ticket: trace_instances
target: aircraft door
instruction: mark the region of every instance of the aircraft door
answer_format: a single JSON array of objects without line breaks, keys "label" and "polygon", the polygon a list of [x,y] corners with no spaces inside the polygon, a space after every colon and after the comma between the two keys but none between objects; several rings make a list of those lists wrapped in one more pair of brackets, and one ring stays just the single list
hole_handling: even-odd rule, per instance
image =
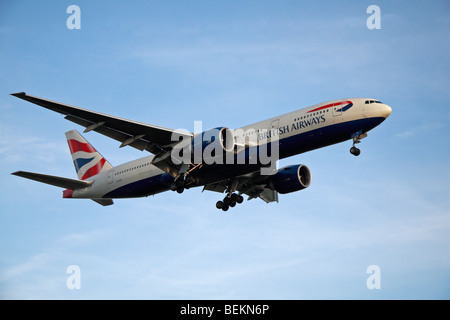
[{"label": "aircraft door", "polygon": [[280,121],[278,118],[277,120],[273,120],[271,124],[271,129],[278,129],[279,127],[279,121]]},{"label": "aircraft door", "polygon": [[109,184],[113,183],[114,179],[114,170],[110,170],[108,173],[108,177],[107,180],[108,184]]},{"label": "aircraft door", "polygon": [[278,119],[274,120],[273,120],[271,124],[271,140],[278,139],[278,132],[279,124],[280,120]]}]

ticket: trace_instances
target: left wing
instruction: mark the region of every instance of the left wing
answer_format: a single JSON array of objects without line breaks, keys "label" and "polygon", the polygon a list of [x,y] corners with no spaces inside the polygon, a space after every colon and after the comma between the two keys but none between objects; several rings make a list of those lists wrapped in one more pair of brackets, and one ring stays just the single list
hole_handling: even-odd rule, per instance
[{"label": "left wing", "polygon": [[147,124],[89,110],[29,95],[24,92],[11,94],[14,96],[59,113],[65,115],[65,119],[78,124],[86,128],[84,132],[94,131],[121,142],[120,148],[128,145],[142,151],[146,150],[156,155],[153,164],[168,173],[174,176],[178,176],[179,166],[173,164],[169,156],[171,150],[178,142],[178,140],[174,141],[172,139],[174,132],[178,137],[190,138],[194,134]]},{"label": "left wing", "polygon": [[270,176],[265,175],[263,176],[258,172],[253,172],[255,173],[248,174],[234,178],[230,180],[226,180],[211,184],[205,185],[203,190],[213,191],[217,192],[222,193],[226,191],[230,191],[230,187],[232,192],[237,191],[241,194],[249,195],[247,201],[258,197],[267,203],[276,201],[278,203],[278,193],[270,185]]}]

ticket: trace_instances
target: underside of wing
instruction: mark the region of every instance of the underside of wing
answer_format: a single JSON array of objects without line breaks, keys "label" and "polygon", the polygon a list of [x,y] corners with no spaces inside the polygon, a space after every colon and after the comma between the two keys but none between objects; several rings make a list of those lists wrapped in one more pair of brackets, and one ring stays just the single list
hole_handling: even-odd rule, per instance
[{"label": "underside of wing", "polygon": [[259,186],[259,188],[256,188],[251,191],[252,192],[244,193],[249,195],[248,201],[249,200],[258,197],[267,203],[274,202],[278,202],[278,194],[276,191],[266,187]]},{"label": "underside of wing", "polygon": [[205,185],[203,190],[219,192],[219,193],[228,192],[233,192],[237,191],[239,194],[243,194],[248,195],[248,200],[259,198],[267,203],[274,202],[274,201],[278,202],[278,194],[270,185],[270,176],[262,176],[258,171],[253,173],[237,177],[230,180],[226,180],[218,182]]}]

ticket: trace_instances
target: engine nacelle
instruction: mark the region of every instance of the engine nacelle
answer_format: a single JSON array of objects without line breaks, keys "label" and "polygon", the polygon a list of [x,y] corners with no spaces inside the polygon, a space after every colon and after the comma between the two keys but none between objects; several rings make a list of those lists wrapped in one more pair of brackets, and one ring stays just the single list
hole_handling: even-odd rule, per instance
[{"label": "engine nacelle", "polygon": [[308,167],[300,164],[301,165],[293,165],[284,167],[278,170],[278,172],[273,176],[272,181],[274,189],[279,193],[284,194],[293,192],[308,188],[311,182],[311,175],[310,171]]},{"label": "engine nacelle", "polygon": [[192,142],[192,148],[194,153],[197,150],[202,150],[202,153],[209,145],[211,149],[216,148],[220,149],[224,152],[229,152],[234,150],[234,137],[233,132],[229,129],[225,127],[220,127],[216,128],[210,129],[194,136]]},{"label": "engine nacelle", "polygon": [[172,161],[177,164],[182,163],[188,164],[192,163],[197,164],[203,163],[207,164],[220,163],[224,163],[224,159],[232,152],[234,152],[235,146],[234,136],[232,130],[224,127],[220,127],[207,130],[194,136],[191,139],[182,141],[173,148],[172,153]]}]

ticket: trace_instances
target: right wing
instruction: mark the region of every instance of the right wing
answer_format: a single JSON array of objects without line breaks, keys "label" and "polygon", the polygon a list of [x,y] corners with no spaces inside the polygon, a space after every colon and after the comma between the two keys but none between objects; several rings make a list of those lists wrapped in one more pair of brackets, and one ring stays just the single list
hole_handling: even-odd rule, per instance
[{"label": "right wing", "polygon": [[192,134],[152,125],[142,123],[89,110],[37,97],[22,92],[11,94],[14,96],[59,113],[63,114],[67,120],[74,122],[86,128],[85,132],[93,130],[118,141],[122,143],[121,147],[128,145],[140,150],[146,150],[154,154],[157,154],[166,147],[174,143],[171,138],[174,132],[182,136],[192,137]]},{"label": "right wing", "polygon": [[190,138],[194,135],[192,133],[160,127],[105,114],[49,100],[26,94],[25,92],[11,94],[14,96],[59,113],[65,115],[65,119],[73,122],[85,127],[85,132],[94,131],[121,142],[120,148],[128,145],[142,151],[146,150],[156,155],[152,163],[162,170],[176,177],[179,173],[180,167],[172,162],[170,156],[170,152],[175,145],[178,144],[179,140],[173,140],[174,134],[176,138]]}]

